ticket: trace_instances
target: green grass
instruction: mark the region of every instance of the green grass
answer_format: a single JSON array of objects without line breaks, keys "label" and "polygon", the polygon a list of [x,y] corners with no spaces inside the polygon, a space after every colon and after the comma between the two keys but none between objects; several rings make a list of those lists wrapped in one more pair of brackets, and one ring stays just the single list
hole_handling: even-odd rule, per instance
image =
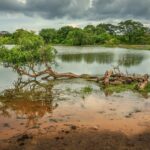
[{"label": "green grass", "polygon": [[[82,45],[78,47],[83,47],[81,46],[86,47],[99,46],[109,48],[123,48],[130,49],[135,50],[133,49],[138,50],[150,50],[150,45],[136,45],[122,44],[112,45],[104,44],[100,45],[102,44],[96,44],[92,45]],[[70,45],[62,44],[53,44],[53,46],[68,46]]]},{"label": "green grass", "polygon": [[102,45],[105,47],[114,48],[116,47],[129,49],[144,50],[150,50],[150,45],[134,45],[124,44],[121,44],[117,45]]},{"label": "green grass", "polygon": [[145,91],[148,91],[146,92],[150,93],[150,82],[145,89]]},{"label": "green grass", "polygon": [[67,93],[68,92],[71,92],[71,88],[67,87],[69,88],[66,88]]},{"label": "green grass", "polygon": [[89,86],[87,86],[81,89],[81,93],[86,94],[91,94],[93,90],[93,88]]},{"label": "green grass", "polygon": [[128,84],[114,85],[110,85],[104,88],[105,92],[112,93],[117,92],[115,93],[120,93],[125,91],[134,90],[136,85],[135,83],[133,84]]},{"label": "green grass", "polygon": [[143,94],[150,93],[150,82],[144,90],[139,90],[136,88],[137,84],[138,83],[133,83],[131,84],[126,84],[114,85],[110,85],[106,87],[102,87],[105,92],[111,94],[115,92],[115,93],[119,93],[127,91],[132,91],[137,92]]}]

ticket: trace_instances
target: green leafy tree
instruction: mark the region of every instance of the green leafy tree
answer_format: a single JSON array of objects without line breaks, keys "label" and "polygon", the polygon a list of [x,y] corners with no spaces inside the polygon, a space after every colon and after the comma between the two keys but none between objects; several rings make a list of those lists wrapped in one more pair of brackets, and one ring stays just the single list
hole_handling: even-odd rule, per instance
[{"label": "green leafy tree", "polygon": [[102,33],[96,36],[96,44],[103,44],[107,43],[107,40],[108,42],[111,38],[111,35],[105,32],[106,33]]},{"label": "green leafy tree", "polygon": [[96,35],[98,35],[106,33],[106,30],[103,26],[103,24],[100,24],[96,26]]},{"label": "green leafy tree", "polygon": [[84,27],[84,32],[92,34],[95,34],[96,30],[96,27],[92,25],[86,25],[88,26]]},{"label": "green leafy tree", "polygon": [[22,50],[27,50],[36,49],[40,47],[40,46],[44,44],[44,43],[41,37],[37,35],[33,32],[31,30],[31,32],[21,29],[17,30],[13,35],[13,38],[15,42],[15,44],[20,46]]},{"label": "green leafy tree", "polygon": [[57,44],[78,45],[84,45],[105,44],[109,45],[126,44],[145,44],[149,45],[150,43],[150,28],[146,27],[141,23],[136,21],[130,20],[125,21],[121,22],[117,25],[107,24],[102,23],[97,25],[97,26],[92,25],[88,25],[83,28],[85,29],[78,28],[74,28],[70,26],[65,26],[57,30],[52,28],[44,29],[41,30],[38,35],[31,31],[27,31],[23,29],[19,29],[15,31],[12,35],[10,34],[5,36],[1,35],[0,36],[0,44],[7,44],[24,45],[20,48],[23,50],[35,49],[44,44]]},{"label": "green leafy tree", "polygon": [[82,30],[77,28],[78,29],[74,29],[74,30],[69,32],[68,34],[65,42],[70,45],[79,45],[77,46],[82,45],[82,41],[84,37],[83,31]]},{"label": "green leafy tree", "polygon": [[145,34],[146,33],[146,29],[143,25],[142,23],[136,21],[128,20],[127,21],[121,22],[119,24],[120,32],[121,36],[120,36],[122,41],[125,43],[130,44],[142,44],[142,40],[141,40]]},{"label": "green leafy tree", "polygon": [[2,36],[0,36],[0,44],[13,44],[13,40],[12,37]]},{"label": "green leafy tree", "polygon": [[4,33],[6,34],[0,34],[0,44],[13,44],[12,34],[8,32]]},{"label": "green leafy tree", "polygon": [[85,33],[87,34],[84,34],[84,38],[82,43],[84,44],[82,45],[95,45],[96,37],[95,35],[89,33]]},{"label": "green leafy tree", "polygon": [[17,30],[14,34],[14,39],[15,39],[17,43],[18,44],[11,49],[8,49],[5,47],[1,45],[0,50],[0,56],[1,62],[9,64],[16,66],[25,66],[26,64],[30,65],[37,64],[44,62],[51,62],[54,60],[55,54],[56,52],[54,48],[53,48],[49,45],[44,45],[44,43],[41,37],[40,37],[33,32],[26,31],[21,29],[22,30]]},{"label": "green leafy tree", "polygon": [[53,43],[58,43],[56,41],[57,33],[55,29],[42,29],[39,33],[39,34],[43,39],[46,44]]},{"label": "green leafy tree", "polygon": [[47,45],[48,46],[43,46],[38,49],[34,50],[35,51],[31,50],[27,50],[27,51],[22,50],[20,46],[16,46],[14,47],[10,50],[6,48],[1,46],[0,51],[0,58],[1,62],[9,64],[9,65],[24,66],[27,64],[37,64],[41,63],[42,65],[42,62],[52,62],[54,60],[55,56],[55,51],[51,46]]},{"label": "green leafy tree", "polygon": [[92,34],[91,33],[87,33],[82,30],[83,29],[75,28],[74,30],[69,32],[67,37],[65,43],[71,45],[78,45],[76,46],[85,45],[90,45],[95,43],[95,40]]},{"label": "green leafy tree", "polygon": [[59,43],[66,43],[63,41],[65,41],[67,37],[69,32],[74,30],[74,28],[70,26],[65,26],[61,28],[57,31],[57,38]]},{"label": "green leafy tree", "polygon": [[100,24],[96,27],[99,29],[101,29],[101,31],[105,32],[111,35],[116,35],[117,29],[118,31],[118,26],[117,26],[110,24]]}]

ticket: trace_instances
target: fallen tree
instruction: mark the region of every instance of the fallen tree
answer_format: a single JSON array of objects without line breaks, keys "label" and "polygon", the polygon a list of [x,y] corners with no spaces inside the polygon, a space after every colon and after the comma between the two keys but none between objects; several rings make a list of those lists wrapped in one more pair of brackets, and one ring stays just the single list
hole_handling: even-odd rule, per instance
[{"label": "fallen tree", "polygon": [[62,79],[66,79],[81,78],[89,81],[93,81],[98,82],[98,83],[103,85],[104,86],[115,85],[115,86],[123,84],[131,84],[135,83],[136,84],[135,88],[139,90],[144,90],[147,85],[148,85],[149,81],[149,75],[147,74],[143,75],[139,75],[133,74],[134,75],[122,73],[118,67],[118,72],[114,67],[113,70],[107,70],[103,77],[85,74],[79,75],[73,73],[67,72],[69,73],[59,73],[55,71],[46,63],[45,62],[44,70],[38,71],[37,72],[34,65],[30,65],[23,68],[21,67],[13,67],[18,73],[18,74],[22,76],[25,75],[32,78],[36,78],[34,79],[41,77],[42,80]]},{"label": "fallen tree", "polygon": [[133,74],[123,73],[119,70],[117,73],[115,70],[106,71],[106,72],[104,76],[101,80],[100,86],[101,88],[104,92],[106,96],[112,95],[115,91],[115,93],[119,93],[127,91],[132,91],[136,93],[140,93],[144,98],[149,98],[150,88],[149,76],[148,74],[142,75]]},{"label": "fallen tree", "polygon": [[86,74],[78,75],[70,72],[66,73],[59,73],[53,70],[52,67],[50,67],[46,62],[44,65],[43,63],[43,67],[44,69],[40,71],[38,71],[36,70],[36,66],[32,65],[27,65],[24,67],[12,66],[13,69],[17,71],[18,74],[22,76],[23,75],[25,75],[32,78],[36,78],[41,77],[42,80],[48,80],[49,78],[58,79],[67,78],[65,79],[69,78],[67,79],[74,78],[81,78],[93,81],[99,81],[99,77]]},{"label": "fallen tree", "polygon": [[[81,78],[86,80],[93,81],[97,82],[105,87],[112,85],[118,86],[117,85],[131,84],[136,83],[136,88],[140,90],[142,90],[146,88],[149,82],[149,80],[148,82],[149,77],[146,73],[146,75],[134,75],[136,74],[131,75],[127,73],[122,73],[119,69],[119,67],[114,67],[113,70],[107,70],[103,77],[86,74],[78,75],[70,72],[66,73],[59,73],[54,70],[53,71],[52,64],[56,62],[55,61],[56,50],[50,46],[49,45],[45,45],[39,44],[39,46],[36,45],[36,40],[34,41],[33,39],[33,44],[29,43],[28,45],[28,39],[27,41],[22,39],[23,40],[21,45],[13,47],[11,50],[9,50],[3,46],[0,49],[0,60],[6,67],[10,67],[12,68],[21,76],[25,75],[31,78],[35,78],[35,79],[39,78],[43,80],[62,79],[66,79]],[[40,65],[40,70],[39,68]]]},{"label": "fallen tree", "polygon": [[[149,76],[148,74],[142,75],[138,75],[134,74],[132,75],[127,73],[125,74],[120,71],[119,67],[116,68],[115,66],[113,70],[106,71],[106,72],[102,80],[101,80],[103,85],[105,86],[112,85],[130,84],[136,83],[136,87],[134,87],[138,89],[141,90],[145,89],[149,82]],[[117,68],[117,72],[116,70]]]}]

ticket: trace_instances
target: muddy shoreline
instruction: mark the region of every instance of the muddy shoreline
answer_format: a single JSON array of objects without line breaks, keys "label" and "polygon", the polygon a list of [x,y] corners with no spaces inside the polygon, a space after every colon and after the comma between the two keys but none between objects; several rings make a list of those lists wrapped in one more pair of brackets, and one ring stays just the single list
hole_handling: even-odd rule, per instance
[{"label": "muddy shoreline", "polygon": [[[84,150],[135,150],[150,150],[149,140],[150,142],[150,98],[146,99],[137,93],[129,91],[122,93],[115,93],[110,96],[106,96],[104,92],[100,90],[97,84],[80,80],[66,80],[56,83],[52,86],[51,84],[47,84],[46,88],[37,86],[35,91],[31,91],[27,88],[23,90],[19,90],[16,88],[11,89],[11,91],[7,89],[4,92],[6,96],[5,99],[0,101],[0,150],[42,150],[40,149],[49,150],[77,150],[75,149]],[[82,90],[89,85],[92,89],[91,93],[86,93]]]},{"label": "muddy shoreline", "polygon": [[124,149],[131,150],[144,150],[149,150],[150,146],[150,131],[149,129],[145,130],[144,131],[137,134],[134,134],[128,135],[121,131],[122,130],[114,131],[104,129],[98,126],[81,125],[69,124],[56,124],[48,127],[44,129],[39,132],[35,131],[30,132],[26,132],[17,136],[13,137],[9,139],[0,141],[0,149],[3,150],[23,150],[21,149],[30,150],[42,150],[40,149],[46,150],[50,149],[51,150],[77,150],[75,149],[84,150],[113,150],[111,149],[120,150],[126,150]]},{"label": "muddy shoreline", "polygon": [[[128,99],[125,97],[107,97],[101,97],[93,95],[89,95],[83,100],[61,101],[58,105],[58,107],[51,112],[47,112],[44,107],[44,111],[37,115],[37,110],[29,109],[32,103],[28,103],[25,101],[15,102],[19,109],[19,115],[16,119],[16,112],[11,110],[12,118],[5,119],[1,117],[0,136],[0,150],[21,150],[23,149],[28,150],[48,149],[53,150],[76,150],[77,148],[80,150],[104,150],[113,150],[111,149],[120,150],[132,150],[136,149],[141,150],[150,150],[150,120],[149,116],[150,112],[149,105],[149,99],[143,100],[145,99],[136,99],[136,97],[129,96]],[[37,106],[39,108],[39,101]],[[43,107],[40,107],[41,111]],[[35,103],[32,105],[36,106]]]}]

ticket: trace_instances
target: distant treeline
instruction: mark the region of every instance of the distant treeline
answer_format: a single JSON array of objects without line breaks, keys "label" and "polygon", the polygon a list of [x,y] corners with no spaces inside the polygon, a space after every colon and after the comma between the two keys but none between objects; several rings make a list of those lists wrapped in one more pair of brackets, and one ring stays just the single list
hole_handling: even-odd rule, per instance
[{"label": "distant treeline", "polygon": [[[39,33],[36,38],[38,38],[42,39],[45,44],[49,44],[80,45],[116,45],[120,44],[141,45],[149,45],[150,43],[150,28],[146,27],[140,22],[135,21],[131,20],[121,22],[117,25],[107,24],[100,24],[96,26],[92,25],[88,25],[83,28],[83,29],[79,28],[75,28],[70,26],[65,26],[57,30],[52,28],[42,29]],[[23,38],[29,38],[25,35],[29,35],[29,33],[30,32],[22,29],[18,29],[18,30],[11,34],[7,32],[1,32],[0,35],[0,44],[20,44],[19,42],[20,37]],[[33,33],[33,31],[29,31],[32,33]]]}]

